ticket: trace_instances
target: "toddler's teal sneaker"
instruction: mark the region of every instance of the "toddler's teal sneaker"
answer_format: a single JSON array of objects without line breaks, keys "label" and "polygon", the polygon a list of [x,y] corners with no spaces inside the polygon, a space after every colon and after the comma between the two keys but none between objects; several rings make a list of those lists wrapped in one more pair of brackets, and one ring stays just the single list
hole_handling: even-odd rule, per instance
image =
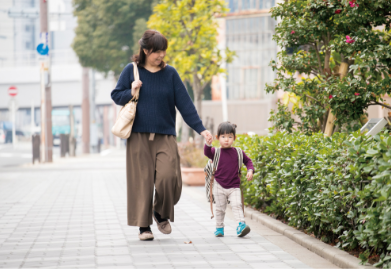
[{"label": "toddler's teal sneaker", "polygon": [[243,222],[240,222],[238,227],[237,228],[237,233],[238,237],[242,237],[248,234],[250,231],[251,230],[250,227]]},{"label": "toddler's teal sneaker", "polygon": [[214,233],[216,237],[223,237],[224,235],[224,228],[216,228],[216,229],[215,233]]}]

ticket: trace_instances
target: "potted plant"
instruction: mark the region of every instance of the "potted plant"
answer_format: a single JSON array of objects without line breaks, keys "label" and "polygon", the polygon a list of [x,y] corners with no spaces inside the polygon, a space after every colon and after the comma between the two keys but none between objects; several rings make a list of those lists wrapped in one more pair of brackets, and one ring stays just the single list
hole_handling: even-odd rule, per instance
[{"label": "potted plant", "polygon": [[207,163],[208,159],[203,152],[203,148],[199,148],[193,143],[187,142],[189,143],[179,143],[178,148],[181,162],[182,180],[184,184],[192,186],[203,186],[205,183],[205,177],[204,168]]}]

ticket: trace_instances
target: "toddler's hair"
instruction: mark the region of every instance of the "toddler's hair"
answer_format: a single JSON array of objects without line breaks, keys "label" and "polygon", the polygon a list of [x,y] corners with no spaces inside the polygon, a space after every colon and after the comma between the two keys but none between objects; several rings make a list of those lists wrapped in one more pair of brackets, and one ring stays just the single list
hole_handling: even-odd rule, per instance
[{"label": "toddler's hair", "polygon": [[225,121],[227,122],[222,122],[218,127],[217,133],[217,137],[220,137],[220,135],[227,134],[231,134],[231,132],[234,136],[236,135],[236,131],[237,125],[229,122],[230,121]]}]

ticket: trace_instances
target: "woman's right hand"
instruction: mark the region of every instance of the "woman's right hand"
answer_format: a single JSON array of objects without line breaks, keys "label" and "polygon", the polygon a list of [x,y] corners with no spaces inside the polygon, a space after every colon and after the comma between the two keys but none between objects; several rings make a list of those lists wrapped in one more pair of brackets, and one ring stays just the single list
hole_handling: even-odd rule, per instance
[{"label": "woman's right hand", "polygon": [[136,89],[138,89],[142,87],[142,82],[141,80],[137,80],[133,82],[132,81],[131,87],[131,91],[133,97],[135,94]]},{"label": "woman's right hand", "polygon": [[199,134],[202,135],[205,139],[207,144],[210,145],[211,145],[213,141],[213,137],[211,133],[207,130],[205,130]]}]

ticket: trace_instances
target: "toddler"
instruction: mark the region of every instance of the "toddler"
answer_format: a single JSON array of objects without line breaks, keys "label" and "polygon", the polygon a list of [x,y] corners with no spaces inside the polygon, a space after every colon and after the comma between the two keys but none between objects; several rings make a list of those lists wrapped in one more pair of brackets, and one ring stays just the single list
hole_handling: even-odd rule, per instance
[{"label": "toddler", "polygon": [[[238,153],[236,149],[232,147],[232,145],[236,138],[236,125],[229,122],[223,122],[218,127],[216,138],[219,140],[221,148],[220,157],[215,174],[215,179],[213,185],[213,193],[216,204],[216,229],[215,236],[220,237],[224,236],[224,220],[227,204],[227,200],[229,201],[235,218],[238,223],[237,234],[240,237],[247,235],[250,231],[250,227],[245,222],[241,196],[239,170]],[[246,166],[248,170],[247,176],[247,180],[252,180],[254,168],[251,160],[243,151],[243,162]],[[204,147],[204,153],[209,159],[214,160],[215,148],[206,143]]]}]

